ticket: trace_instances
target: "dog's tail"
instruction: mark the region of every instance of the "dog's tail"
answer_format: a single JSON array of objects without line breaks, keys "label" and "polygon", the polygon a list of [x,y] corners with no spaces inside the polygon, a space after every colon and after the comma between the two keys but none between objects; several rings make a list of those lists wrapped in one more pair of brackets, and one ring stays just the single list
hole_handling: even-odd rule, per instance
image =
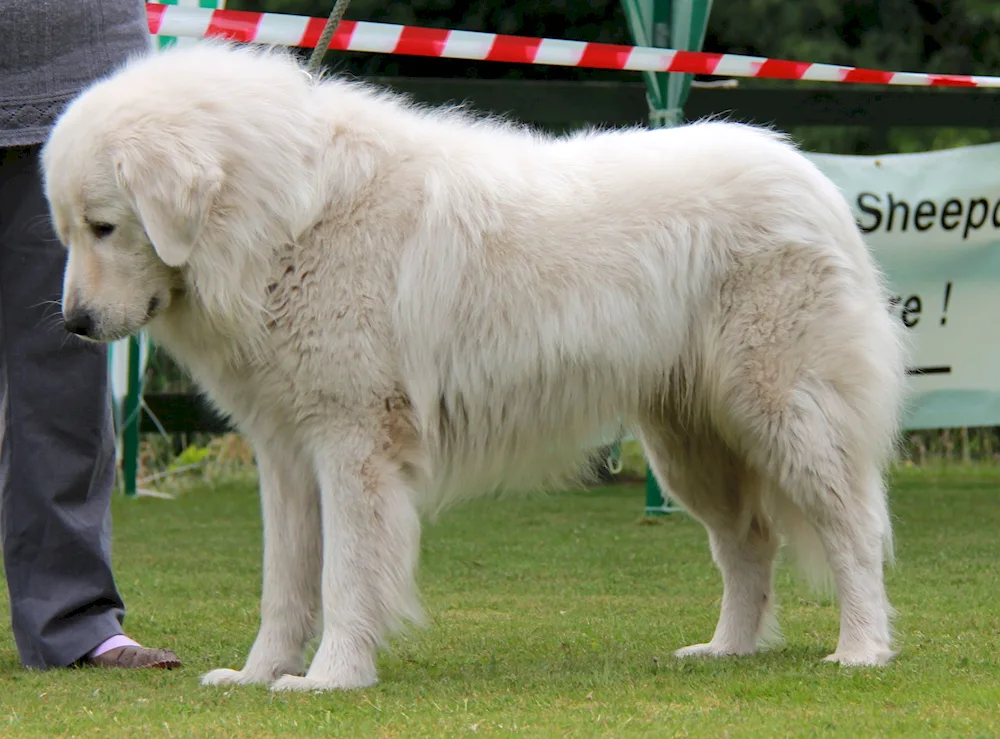
[{"label": "dog's tail", "polygon": [[815,528],[809,523],[801,509],[784,496],[779,494],[772,499],[773,507],[772,515],[778,524],[779,529],[785,538],[794,563],[812,590],[821,596],[832,596],[835,591],[835,584],[832,570],[822,542]]},{"label": "dog's tail", "polygon": [[[784,538],[794,564],[812,590],[818,595],[828,597],[835,593],[836,585],[825,547],[816,529],[807,519],[801,508],[779,492],[770,499],[770,514]],[[876,517],[885,563],[891,565],[894,561],[894,552],[891,519],[888,503],[884,493],[880,496],[872,496],[859,504],[869,506],[865,514]],[[872,490],[884,490],[880,482],[874,480]]]}]

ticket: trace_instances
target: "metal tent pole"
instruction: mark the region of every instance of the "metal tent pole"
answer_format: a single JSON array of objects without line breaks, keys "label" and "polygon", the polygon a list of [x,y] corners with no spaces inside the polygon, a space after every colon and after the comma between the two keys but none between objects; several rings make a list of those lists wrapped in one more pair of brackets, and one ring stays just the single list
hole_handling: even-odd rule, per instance
[{"label": "metal tent pole", "polygon": [[141,395],[141,347],[139,337],[133,336],[128,339],[128,382],[122,415],[123,423],[122,433],[123,437],[123,472],[125,496],[132,498],[137,495],[138,460],[139,452],[139,430]]},{"label": "metal tent pole", "polygon": [[[633,41],[638,45],[699,51],[703,44],[712,0],[622,0]],[[655,128],[677,125],[683,121],[683,107],[691,87],[692,74],[644,72],[649,106],[649,126]],[[647,464],[645,514],[653,516],[664,515],[681,509],[670,504],[669,497],[664,495]]]}]

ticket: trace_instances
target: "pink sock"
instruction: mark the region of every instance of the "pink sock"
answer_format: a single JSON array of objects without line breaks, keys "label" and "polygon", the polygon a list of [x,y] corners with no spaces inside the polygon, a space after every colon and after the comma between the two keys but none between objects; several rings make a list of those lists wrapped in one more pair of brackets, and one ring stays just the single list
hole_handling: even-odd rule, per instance
[{"label": "pink sock", "polygon": [[125,646],[142,646],[124,634],[120,634],[111,637],[103,642],[87,654],[87,658],[94,658],[112,649]]}]

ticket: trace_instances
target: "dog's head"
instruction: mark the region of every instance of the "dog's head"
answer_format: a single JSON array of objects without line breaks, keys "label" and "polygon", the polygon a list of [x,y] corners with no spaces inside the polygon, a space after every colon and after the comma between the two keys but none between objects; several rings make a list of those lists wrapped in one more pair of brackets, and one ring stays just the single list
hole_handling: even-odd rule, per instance
[{"label": "dog's head", "polygon": [[[235,254],[241,238],[287,238],[304,206],[289,202],[289,194],[305,188],[281,187],[286,178],[302,177],[304,155],[291,149],[297,132],[281,135],[291,124],[276,125],[269,118],[303,107],[292,95],[302,96],[306,81],[295,66],[284,59],[219,47],[150,56],[82,92],[59,118],[42,153],[45,187],[56,232],[69,253],[63,288],[63,314],[67,330],[94,341],[112,341],[132,334],[169,309],[173,301],[191,286],[193,263],[209,241],[215,245],[213,272],[239,269]],[[263,137],[260,132],[271,129],[278,135]]]},{"label": "dog's head", "polygon": [[168,129],[161,129],[159,140],[110,136],[87,137],[83,131],[56,127],[44,153],[45,183],[56,232],[69,251],[63,291],[63,313],[67,330],[92,340],[113,341],[135,332],[168,307],[184,282],[182,273],[207,222],[222,181],[221,171],[208,152],[196,152],[189,142],[173,140]]}]

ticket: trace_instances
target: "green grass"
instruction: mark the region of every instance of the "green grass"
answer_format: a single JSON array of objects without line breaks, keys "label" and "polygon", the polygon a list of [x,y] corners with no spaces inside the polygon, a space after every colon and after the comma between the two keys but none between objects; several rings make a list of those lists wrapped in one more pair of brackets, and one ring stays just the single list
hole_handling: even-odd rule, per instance
[{"label": "green grass", "polygon": [[431,626],[398,638],[380,660],[381,684],[365,691],[336,694],[272,694],[260,687],[228,689],[200,687],[197,676],[212,667],[241,665],[256,630],[261,542],[256,494],[249,481],[190,489],[179,500],[115,500],[115,550],[118,582],[129,607],[128,630],[147,644],[173,647],[186,663],[174,672],[120,672],[89,669],[30,672],[20,668],[9,630],[0,634],[0,736],[405,737],[528,735],[537,736],[907,736],[996,736],[1000,728],[1000,471],[899,472],[893,488],[898,564],[889,574],[890,597],[898,609],[900,658],[882,670],[844,669],[820,661],[837,643],[837,611],[829,600],[817,601],[784,565],[778,575],[778,593],[786,645],[769,654],[711,662],[680,662],[671,657],[672,649],[711,637],[722,591],[702,529],[685,515],[671,516],[658,525],[639,525],[643,494],[639,486],[465,505],[425,529],[421,581]]}]

